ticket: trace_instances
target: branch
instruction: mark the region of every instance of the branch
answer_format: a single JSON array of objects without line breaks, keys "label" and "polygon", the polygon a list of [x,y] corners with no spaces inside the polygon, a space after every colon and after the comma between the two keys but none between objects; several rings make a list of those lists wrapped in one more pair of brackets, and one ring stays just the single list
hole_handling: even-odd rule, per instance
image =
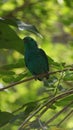
[{"label": "branch", "polygon": [[40,77],[42,77],[42,78],[48,75],[52,75],[52,74],[64,72],[70,70],[68,71],[73,71],[73,68],[68,69],[67,67],[66,69],[55,71],[41,74],[37,75],[38,76],[33,76],[29,78],[16,82],[12,83],[7,86],[3,88],[0,88],[0,91],[2,91],[6,89],[10,88],[21,83],[23,83],[31,80],[36,79]]},{"label": "branch", "polygon": [[17,7],[13,10],[9,12],[9,13],[2,17],[5,18],[12,18],[13,16],[13,14],[15,14],[19,11],[25,8],[27,8],[27,7],[29,4],[28,0],[26,0],[21,6]]},{"label": "branch", "polygon": [[72,101],[69,103],[61,110],[51,118],[45,123],[46,125],[53,121],[54,120],[62,113],[68,109],[73,103],[73,101]]},{"label": "branch", "polygon": [[40,111],[42,110],[40,109],[43,109],[47,104],[48,106],[48,110],[51,106],[51,105],[55,103],[56,101],[65,97],[73,94],[73,89],[71,90],[70,90],[61,94],[57,95],[59,96],[54,97],[46,102],[42,105],[35,111],[26,118],[20,126],[18,130],[20,130],[25,126],[28,121]]},{"label": "branch", "polygon": [[38,117],[38,122],[40,126],[40,127],[42,130],[46,130],[46,129],[43,125],[43,124],[39,118]]},{"label": "branch", "polygon": [[32,6],[36,4],[37,2],[32,3],[31,4],[29,0],[26,0],[21,6],[17,7],[13,10],[9,12],[9,13],[2,17],[5,18],[12,18],[14,14],[15,14],[19,11],[22,11],[24,9],[29,8],[27,7]]}]

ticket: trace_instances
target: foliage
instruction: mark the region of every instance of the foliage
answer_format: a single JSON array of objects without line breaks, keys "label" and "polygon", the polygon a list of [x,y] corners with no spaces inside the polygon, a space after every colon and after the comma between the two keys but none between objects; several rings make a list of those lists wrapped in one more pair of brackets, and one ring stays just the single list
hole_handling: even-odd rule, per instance
[{"label": "foliage", "polygon": [[[26,129],[27,130],[31,129],[54,130],[73,129],[73,122],[72,124],[73,116],[72,118],[73,110],[73,64],[72,66],[73,58],[73,16],[72,10],[73,6],[73,0],[45,0],[47,1],[39,0],[23,0],[19,1],[15,0],[1,0],[0,3],[0,59],[0,129],[3,130],[22,130]],[[43,83],[35,79],[27,69],[24,62],[24,51],[23,38],[28,35],[36,39],[37,43],[43,43],[38,45],[47,53],[50,69],[48,82],[48,86],[44,86]],[[41,76],[43,75],[38,75]]]}]

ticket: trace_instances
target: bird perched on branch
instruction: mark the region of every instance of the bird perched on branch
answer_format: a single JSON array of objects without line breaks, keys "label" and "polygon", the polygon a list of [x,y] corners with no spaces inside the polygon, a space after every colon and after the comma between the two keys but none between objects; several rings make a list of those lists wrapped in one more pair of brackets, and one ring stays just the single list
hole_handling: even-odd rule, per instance
[{"label": "bird perched on branch", "polygon": [[[24,50],[25,60],[25,64],[26,66],[33,75],[36,76],[40,74],[42,75],[44,73],[48,73],[49,69],[49,65],[47,55],[46,54],[42,49],[38,48],[37,42],[32,38],[30,37],[26,37],[22,40],[24,41],[24,46],[25,52]],[[38,77],[38,80],[41,80],[39,81],[43,80],[44,77]],[[47,74],[46,79],[49,77]]]}]

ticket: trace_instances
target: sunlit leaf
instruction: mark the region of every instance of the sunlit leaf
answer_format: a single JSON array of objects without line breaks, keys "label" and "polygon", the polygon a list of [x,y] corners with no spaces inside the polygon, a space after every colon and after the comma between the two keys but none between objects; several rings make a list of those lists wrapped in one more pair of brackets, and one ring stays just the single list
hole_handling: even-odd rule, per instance
[{"label": "sunlit leaf", "polygon": [[[59,106],[65,106],[66,105],[73,100],[73,95],[66,97],[63,99],[56,102],[56,105]],[[73,105],[70,106],[73,107]]]},{"label": "sunlit leaf", "polygon": [[65,81],[73,81],[73,72],[71,72],[67,71],[66,73],[65,71],[65,75],[63,79]]},{"label": "sunlit leaf", "polygon": [[16,76],[15,77],[13,80],[13,82],[16,82],[21,80],[27,76],[28,76],[28,72],[23,72],[25,73],[21,73]]},{"label": "sunlit leaf", "polygon": [[24,60],[25,59],[19,59],[16,63],[8,64],[0,66],[0,71],[2,69],[6,70],[10,70],[16,68],[24,68],[25,67]]}]

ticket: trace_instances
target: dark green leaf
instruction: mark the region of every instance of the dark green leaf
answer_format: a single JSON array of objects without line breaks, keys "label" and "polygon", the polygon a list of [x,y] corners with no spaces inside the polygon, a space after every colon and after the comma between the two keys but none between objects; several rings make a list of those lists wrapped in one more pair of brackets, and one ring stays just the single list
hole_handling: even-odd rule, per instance
[{"label": "dark green leaf", "polygon": [[35,102],[30,102],[26,108],[25,111],[26,116],[28,114],[37,108],[37,103]]},{"label": "dark green leaf", "polygon": [[10,121],[13,116],[13,114],[8,112],[1,112],[0,110],[0,127],[4,125],[9,122],[9,119]]},{"label": "dark green leaf", "polygon": [[12,71],[0,70],[0,74],[1,76],[4,75],[5,76],[6,74],[6,76],[10,75],[14,75],[15,73],[16,72]]},{"label": "dark green leaf", "polygon": [[0,21],[6,24],[11,25],[17,27],[18,27],[18,26],[15,19],[11,18],[13,19],[5,19],[1,18]]},{"label": "dark green leaf", "polygon": [[0,49],[12,49],[17,51],[22,54],[24,54],[24,49],[23,42],[17,35],[13,29],[9,26],[1,21],[0,22]]},{"label": "dark green leaf", "polygon": [[14,82],[15,78],[15,77],[11,75],[9,76],[4,76],[2,79],[3,81],[7,83],[11,83]]}]

